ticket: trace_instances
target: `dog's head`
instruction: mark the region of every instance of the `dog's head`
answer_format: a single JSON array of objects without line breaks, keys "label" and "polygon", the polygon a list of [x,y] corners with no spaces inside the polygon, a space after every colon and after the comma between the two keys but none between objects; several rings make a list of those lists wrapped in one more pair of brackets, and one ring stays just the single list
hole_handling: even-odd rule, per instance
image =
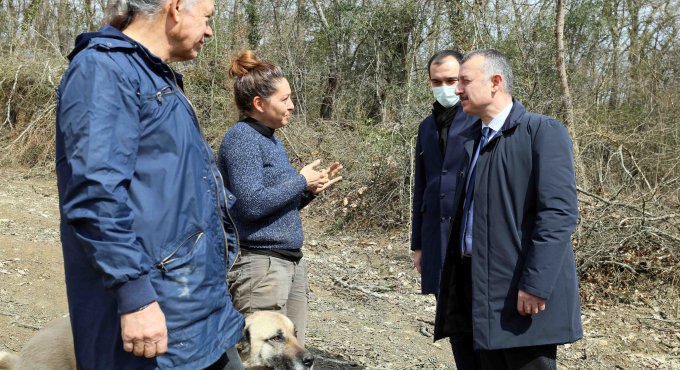
[{"label": "dog's head", "polygon": [[241,358],[246,369],[294,370],[308,370],[312,368],[314,358],[309,351],[302,347],[296,339],[294,326],[290,319],[280,313],[271,311],[258,311],[247,317],[242,338],[237,347]]}]

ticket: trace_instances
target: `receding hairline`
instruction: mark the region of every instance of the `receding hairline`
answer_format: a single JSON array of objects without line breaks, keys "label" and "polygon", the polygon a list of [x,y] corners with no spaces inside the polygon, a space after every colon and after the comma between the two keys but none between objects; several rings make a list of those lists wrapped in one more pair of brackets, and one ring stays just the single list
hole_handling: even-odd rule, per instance
[{"label": "receding hairline", "polygon": [[481,57],[478,67],[481,72],[487,77],[489,77],[493,74],[500,74],[503,78],[503,87],[508,94],[511,94],[513,90],[514,76],[510,62],[507,55],[496,49],[479,49],[466,54],[463,58],[463,63],[461,63],[461,68],[465,64],[473,60],[477,57]]}]

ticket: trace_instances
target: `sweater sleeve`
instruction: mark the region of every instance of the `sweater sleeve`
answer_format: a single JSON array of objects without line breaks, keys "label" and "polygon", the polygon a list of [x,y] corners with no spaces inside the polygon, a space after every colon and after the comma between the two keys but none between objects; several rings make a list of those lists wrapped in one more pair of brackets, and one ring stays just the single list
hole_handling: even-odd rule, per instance
[{"label": "sweater sleeve", "polygon": [[[238,124],[225,134],[219,150],[220,164],[222,173],[226,175],[227,187],[237,197],[236,207],[240,216],[246,221],[255,221],[276,213],[282,209],[294,204],[296,209],[306,188],[306,179],[300,174],[291,170],[292,176],[284,176],[277,184],[266,186],[264,179],[264,162],[259,141],[267,139],[244,125]],[[281,155],[285,155],[285,151],[281,151]]]}]

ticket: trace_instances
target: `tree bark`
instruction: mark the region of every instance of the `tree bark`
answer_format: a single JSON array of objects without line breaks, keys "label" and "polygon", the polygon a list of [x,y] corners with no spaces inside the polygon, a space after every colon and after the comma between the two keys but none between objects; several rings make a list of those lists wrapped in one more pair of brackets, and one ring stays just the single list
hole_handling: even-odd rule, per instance
[{"label": "tree bark", "polygon": [[556,61],[556,65],[559,76],[560,84],[562,95],[562,105],[564,117],[564,123],[572,139],[573,143],[574,162],[577,176],[583,188],[588,189],[588,184],[585,169],[580,153],[576,132],[573,102],[569,85],[565,59],[564,33],[565,15],[565,0],[557,0],[556,9],[556,18],[555,35],[557,47]]},{"label": "tree bark", "polygon": [[314,0],[313,3],[315,9],[326,32],[328,42],[330,51],[330,69],[326,84],[325,94],[322,99],[320,110],[320,119],[331,119],[333,112],[334,96],[338,86],[338,63],[337,46],[333,37],[332,36],[332,30],[329,24],[322,7],[318,0]]}]

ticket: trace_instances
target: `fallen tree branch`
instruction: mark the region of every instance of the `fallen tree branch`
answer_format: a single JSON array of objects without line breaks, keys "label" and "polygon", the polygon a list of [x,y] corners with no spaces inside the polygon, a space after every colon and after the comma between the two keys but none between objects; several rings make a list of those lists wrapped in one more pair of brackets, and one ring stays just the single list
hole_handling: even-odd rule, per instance
[{"label": "fallen tree branch", "polygon": [[430,325],[433,326],[434,326],[435,323],[434,320],[429,319],[425,319],[418,317],[416,317],[416,320]]},{"label": "fallen tree branch", "polygon": [[611,264],[616,265],[622,267],[627,270],[628,270],[634,274],[637,274],[637,272],[634,268],[627,264],[615,261],[607,260],[609,261],[602,261],[602,264]]},{"label": "fallen tree branch", "polygon": [[635,211],[645,216],[650,217],[657,217],[645,211],[633,206],[629,204],[622,203],[608,200],[596,194],[587,191],[577,186],[577,191],[581,193],[596,199],[608,205],[618,206],[630,209]]},{"label": "fallen tree branch", "polygon": [[23,65],[19,65],[15,74],[15,77],[13,85],[11,91],[10,91],[7,103],[7,111],[6,118],[2,125],[4,127],[5,124],[9,124],[10,128],[10,129],[14,129],[13,125],[11,121],[11,104],[13,96],[17,86],[19,74],[21,69],[23,68]]},{"label": "fallen tree branch", "polygon": [[680,214],[678,213],[673,213],[667,215],[645,218],[647,217],[628,217],[624,218],[619,222],[619,226],[621,226],[625,223],[630,220],[634,220],[655,221],[663,221],[674,218],[679,218]]},{"label": "fallen tree branch", "polygon": [[421,326],[419,330],[419,333],[424,336],[427,337],[432,337],[433,334],[429,332],[425,326]]},{"label": "fallen tree branch", "polygon": [[32,120],[20,135],[14,140],[9,144],[2,149],[7,153],[0,159],[6,159],[10,155],[15,153],[11,153],[9,149],[22,139],[26,134],[30,132],[34,125],[41,119],[50,113],[56,108],[56,104],[51,104],[50,107],[40,114],[36,119]]},{"label": "fallen tree branch", "polygon": [[42,328],[33,325],[20,322],[16,321],[12,322],[18,326],[30,329],[37,331],[41,329]]},{"label": "fallen tree branch", "polygon": [[[384,295],[379,293],[375,292],[376,288],[375,287],[370,287],[350,284],[337,277],[333,277],[332,280],[337,284],[344,288],[350,289],[357,290],[366,294],[379,298],[384,298]],[[389,291],[389,288],[377,287],[380,291]]]}]

